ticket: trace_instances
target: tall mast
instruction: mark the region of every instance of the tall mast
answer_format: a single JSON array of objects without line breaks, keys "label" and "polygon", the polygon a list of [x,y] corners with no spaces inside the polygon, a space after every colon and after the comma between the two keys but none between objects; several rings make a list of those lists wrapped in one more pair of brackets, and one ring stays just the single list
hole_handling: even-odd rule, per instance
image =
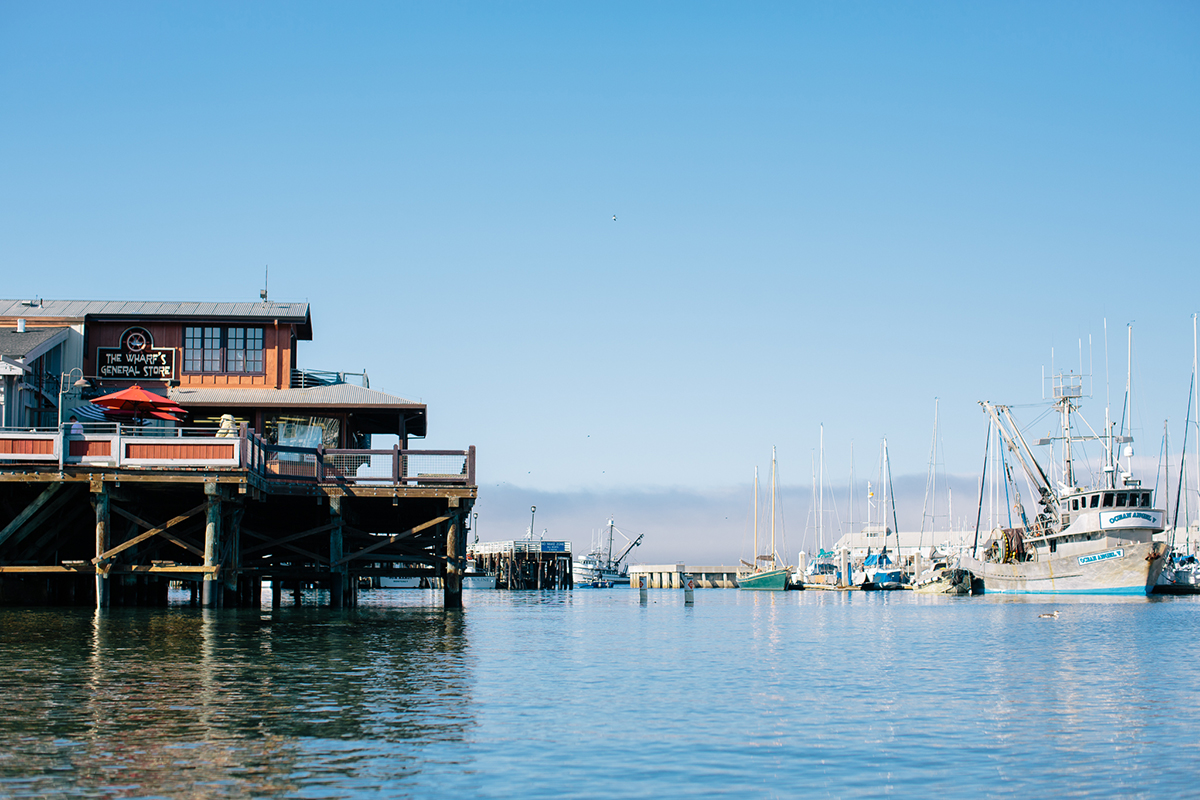
[{"label": "tall mast", "polygon": [[820,426],[820,443],[819,460],[819,478],[820,484],[818,498],[818,533],[821,549],[824,549],[825,541],[823,531],[823,478],[824,466],[823,443],[823,423]]},{"label": "tall mast", "polygon": [[612,554],[613,534],[614,520],[610,518],[609,523],[607,559],[608,566],[611,567],[612,563]]},{"label": "tall mast", "polygon": [[849,494],[849,529],[852,534],[853,532],[854,485],[855,482],[854,465],[853,440],[851,441],[850,448],[850,471]]},{"label": "tall mast", "polygon": [[776,530],[775,526],[776,518],[776,451],[773,445],[772,452],[771,489],[771,558],[772,570],[776,565],[775,561],[776,545]]},{"label": "tall mast", "polygon": [[758,498],[759,478],[758,468],[756,465],[754,473],[754,489],[752,502],[753,522],[753,558],[755,562],[755,569],[757,569],[759,552],[758,543]]},{"label": "tall mast", "polygon": [[1059,400],[1062,417],[1063,443],[1064,475],[1064,483],[1069,487],[1074,487],[1071,436],[1071,412],[1072,408],[1071,401],[1060,380],[1060,393],[1064,395]]},{"label": "tall mast", "polygon": [[[1195,412],[1192,416],[1193,423],[1196,427],[1196,433],[1200,434],[1200,397],[1196,397],[1196,389],[1200,389],[1196,384],[1196,315],[1192,313],[1192,394],[1195,404]],[[1196,447],[1196,466],[1195,470],[1196,488],[1196,494],[1200,494],[1200,447]]]}]

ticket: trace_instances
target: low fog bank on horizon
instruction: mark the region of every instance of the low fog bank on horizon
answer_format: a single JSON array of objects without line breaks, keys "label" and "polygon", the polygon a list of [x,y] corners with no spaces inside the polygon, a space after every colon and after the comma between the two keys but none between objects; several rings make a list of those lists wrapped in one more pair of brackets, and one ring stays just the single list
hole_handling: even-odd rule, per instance
[{"label": "low fog bank on horizon", "polygon": [[[684,489],[551,492],[506,485],[481,488],[476,532],[481,542],[524,538],[530,526],[530,506],[536,506],[536,533],[548,540],[570,540],[576,558],[587,553],[593,538],[606,529],[609,519],[630,538],[644,533],[644,541],[630,556],[629,563],[672,563],[736,565],[739,559],[750,559],[752,546],[751,484],[737,485],[715,490],[689,491]],[[779,488],[778,497],[781,515],[779,553],[793,560],[801,549],[811,551],[816,541],[812,487],[790,485]],[[947,530],[945,484],[953,491],[955,520],[969,517],[973,529],[979,476],[949,476],[939,490],[936,530]],[[903,530],[920,529],[926,482],[925,475],[895,476],[896,515]],[[827,546],[849,529],[848,490],[844,483],[826,486],[825,513]],[[760,486],[760,536],[769,537],[767,488]],[[865,482],[856,489],[855,529],[861,527],[865,512]],[[623,539],[615,536],[614,551],[623,550]]]},{"label": "low fog bank on horizon", "polygon": [[[529,489],[509,484],[482,488],[475,509],[478,515],[476,534],[481,542],[524,539],[531,522],[530,506],[536,506],[536,534],[550,540],[569,540],[576,558],[589,552],[594,537],[600,537],[610,520],[631,539],[644,533],[643,543],[632,552],[628,563],[736,565],[740,559],[750,559],[752,547],[751,483],[717,489],[692,491],[680,488],[653,490],[630,489],[557,492]],[[926,508],[927,475],[894,476],[895,518],[901,531],[922,530],[937,531],[974,531],[978,509],[980,475],[938,475],[935,495]],[[779,553],[793,562],[801,549],[812,553],[817,543],[813,487],[789,484],[777,490],[781,516]],[[1180,453],[1170,455],[1170,486],[1162,472],[1155,474],[1158,459],[1148,456],[1134,458],[1133,468],[1145,487],[1157,490],[1156,505],[1173,514],[1179,477]],[[825,486],[825,545],[829,546],[850,529],[849,492],[846,482]],[[866,480],[855,487],[854,530],[860,530],[865,520]],[[760,486],[760,535],[764,544],[769,536],[768,488]],[[981,523],[982,530],[990,529],[989,514],[1005,514],[1003,501],[995,507],[985,498]],[[1021,476],[1018,483],[1025,508],[1031,511],[1035,505]],[[894,529],[891,505],[871,511],[873,520],[878,520],[881,509]],[[1194,498],[1196,482],[1190,467],[1186,481]],[[619,553],[626,545],[621,536],[614,536],[614,551]],[[875,486],[876,502],[882,501],[882,493]]]}]

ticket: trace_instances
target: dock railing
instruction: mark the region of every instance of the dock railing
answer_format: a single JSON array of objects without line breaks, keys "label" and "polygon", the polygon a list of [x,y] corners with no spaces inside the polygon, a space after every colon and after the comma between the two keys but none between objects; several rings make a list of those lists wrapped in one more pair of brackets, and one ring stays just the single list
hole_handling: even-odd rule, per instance
[{"label": "dock railing", "polygon": [[0,467],[19,464],[95,465],[127,469],[158,469],[223,468],[246,469],[267,481],[327,484],[358,484],[392,486],[475,486],[475,448],[456,450],[362,449],[309,448],[272,444],[244,425],[239,430],[218,430],[211,428],[168,428],[135,426],[116,423],[83,423],[83,434],[70,434],[71,424],[64,424],[62,430],[51,428],[0,428]]}]

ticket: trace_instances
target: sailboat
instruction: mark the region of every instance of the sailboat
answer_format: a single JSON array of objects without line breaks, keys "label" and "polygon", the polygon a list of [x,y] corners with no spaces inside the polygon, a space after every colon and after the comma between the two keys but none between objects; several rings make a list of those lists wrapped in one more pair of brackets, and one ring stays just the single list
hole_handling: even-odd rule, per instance
[{"label": "sailboat", "polygon": [[780,591],[787,589],[790,567],[781,564],[777,556],[776,543],[776,492],[777,474],[775,448],[772,452],[771,487],[771,534],[770,549],[767,554],[759,554],[758,535],[758,470],[755,468],[753,507],[754,541],[755,563],[742,562],[748,569],[738,573],[738,584],[740,589]]},{"label": "sailboat", "polygon": [[[1018,461],[1035,493],[1038,509],[1030,518],[1023,507],[1018,490],[1011,504],[1015,516],[1009,528],[994,530],[980,559],[978,522],[973,554],[963,556],[960,565],[982,580],[985,593],[1150,594],[1166,561],[1167,545],[1151,538],[1164,530],[1165,512],[1153,506],[1154,492],[1143,488],[1127,466],[1132,457],[1131,436],[1116,436],[1106,414],[1104,433],[1081,436],[1072,425],[1082,393],[1082,376],[1068,373],[1054,376],[1053,398],[1061,419],[1062,466],[1060,480],[1052,481],[1034,457],[1007,406],[981,403],[990,420],[988,442],[994,426],[1008,451]],[[1087,440],[1101,440],[1106,451],[1100,485],[1084,486],[1077,484],[1071,444]],[[1114,447],[1126,445],[1120,458]],[[1006,474],[1009,485],[1016,489],[1015,482]],[[1051,444],[1050,438],[1037,444]]]},{"label": "sailboat", "polygon": [[[932,540],[937,518],[936,508],[938,452],[938,398],[935,397],[935,407],[933,431],[925,498],[922,511],[922,524],[917,555],[914,559],[914,572],[911,583],[913,591],[922,593],[964,595],[970,593],[971,579],[970,573],[957,567],[955,560],[947,554],[939,553]],[[931,544],[929,556],[929,569],[920,572],[921,558],[927,518],[930,522]],[[953,500],[947,487],[948,505],[947,519],[952,520],[952,511],[948,509]]]}]

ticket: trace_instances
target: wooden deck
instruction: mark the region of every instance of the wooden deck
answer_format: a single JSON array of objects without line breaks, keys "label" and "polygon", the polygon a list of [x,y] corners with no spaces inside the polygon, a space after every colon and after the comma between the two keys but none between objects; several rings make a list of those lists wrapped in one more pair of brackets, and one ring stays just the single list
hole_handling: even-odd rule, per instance
[{"label": "wooden deck", "polygon": [[0,431],[0,602],[138,603],[165,600],[165,580],[197,581],[196,601],[211,606],[251,602],[264,580],[273,580],[277,602],[281,585],[328,585],[333,606],[354,605],[358,576],[432,567],[444,579],[446,605],[461,604],[461,573],[465,565],[465,531],[477,493],[474,450],[324,450],[272,445],[244,427],[230,436],[213,436],[211,430],[148,431],[116,428],[69,437],[54,431]]}]

